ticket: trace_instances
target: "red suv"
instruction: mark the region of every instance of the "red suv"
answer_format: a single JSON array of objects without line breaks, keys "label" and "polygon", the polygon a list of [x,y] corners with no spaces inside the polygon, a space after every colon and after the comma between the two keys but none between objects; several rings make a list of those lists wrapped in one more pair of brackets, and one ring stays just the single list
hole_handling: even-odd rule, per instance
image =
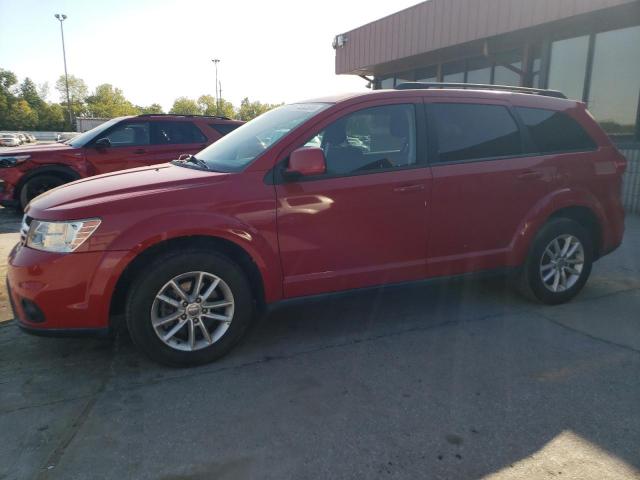
[{"label": "red suv", "polygon": [[386,284],[501,269],[517,271],[524,291],[541,302],[558,305],[579,293],[590,273],[592,262],[621,245],[625,216],[620,201],[621,177],[627,163],[581,103],[555,97],[554,92],[429,88],[412,84],[412,88],[319,99],[280,107],[256,118],[189,159],[81,180],[38,196],[27,209],[20,242],[10,254],[8,276],[10,295],[19,325],[28,332],[45,334],[109,332],[122,317],[136,345],[154,360],[173,365],[193,365],[211,361],[228,352],[242,336],[258,310],[282,300]]},{"label": "red suv", "polygon": [[77,179],[118,170],[161,163],[177,158],[181,154],[194,154],[244,123],[223,117],[164,115],[154,114],[115,118],[64,143],[28,146],[0,155],[0,204],[4,206],[16,206],[24,208],[32,198],[48,190]]}]

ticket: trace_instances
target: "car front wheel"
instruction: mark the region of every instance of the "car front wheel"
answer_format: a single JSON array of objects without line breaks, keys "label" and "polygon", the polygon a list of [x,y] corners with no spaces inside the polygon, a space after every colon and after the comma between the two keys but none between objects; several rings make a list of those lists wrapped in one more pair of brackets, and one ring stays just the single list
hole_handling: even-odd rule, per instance
[{"label": "car front wheel", "polygon": [[222,255],[196,251],[165,254],[139,274],[132,286],[126,308],[127,325],[134,343],[153,360],[172,366],[190,366],[203,364],[218,359],[232,349],[245,332],[253,317],[253,300],[249,284],[243,272],[233,261]]},{"label": "car front wheel", "polygon": [[558,218],[552,220],[545,225],[538,234],[532,246],[522,276],[521,289],[529,297],[547,304],[560,304],[568,301],[578,294],[585,284],[590,274],[593,261],[593,241],[587,230],[573,220],[564,218]]}]

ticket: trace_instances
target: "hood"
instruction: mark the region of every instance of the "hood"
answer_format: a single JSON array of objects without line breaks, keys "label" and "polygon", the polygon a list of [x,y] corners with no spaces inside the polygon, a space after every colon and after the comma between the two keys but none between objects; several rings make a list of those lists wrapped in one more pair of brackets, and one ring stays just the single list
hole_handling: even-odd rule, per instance
[{"label": "hood", "polygon": [[32,201],[26,213],[35,218],[48,219],[68,219],[97,216],[106,211],[123,210],[131,210],[151,204],[157,207],[164,203],[174,205],[182,199],[190,197],[186,191],[202,186],[208,187],[213,183],[224,180],[230,174],[192,169],[169,164],[160,164],[155,166],[143,167],[104,174],[83,179],[64,185],[44,193]]},{"label": "hood", "polygon": [[19,147],[12,147],[10,151],[0,153],[0,156],[32,154],[54,152],[62,152],[70,150],[75,150],[75,148],[69,145],[62,143],[52,143],[48,144],[28,145],[23,145]]}]

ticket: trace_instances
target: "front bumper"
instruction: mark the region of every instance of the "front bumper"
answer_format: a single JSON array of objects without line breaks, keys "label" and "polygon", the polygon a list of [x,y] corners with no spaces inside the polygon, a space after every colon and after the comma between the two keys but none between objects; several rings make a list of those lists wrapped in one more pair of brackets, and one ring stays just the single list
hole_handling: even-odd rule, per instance
[{"label": "front bumper", "polygon": [[30,333],[45,335],[80,335],[108,333],[110,325],[109,316],[111,294],[117,278],[117,268],[126,252],[89,252],[66,254],[44,252],[17,245],[10,254],[7,275],[8,294],[10,298],[15,318],[22,329]]}]

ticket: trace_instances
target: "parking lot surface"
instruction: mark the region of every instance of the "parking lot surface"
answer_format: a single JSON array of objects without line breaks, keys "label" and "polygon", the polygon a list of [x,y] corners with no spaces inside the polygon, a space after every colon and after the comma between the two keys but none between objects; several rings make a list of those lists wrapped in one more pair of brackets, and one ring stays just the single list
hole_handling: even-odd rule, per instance
[{"label": "parking lot surface", "polygon": [[[125,478],[174,479],[311,478],[548,479],[640,479],[640,217],[629,217],[623,247],[597,263],[585,290],[570,304],[553,307],[533,305],[510,291],[504,280],[462,280],[383,289],[281,307],[257,323],[244,343],[223,360],[204,367],[179,370],[155,365],[139,354],[125,335],[113,341],[93,339],[47,339],[23,335],[12,321],[0,323],[0,479],[47,479]],[[18,217],[2,210],[0,220],[4,243],[14,243]]]}]

